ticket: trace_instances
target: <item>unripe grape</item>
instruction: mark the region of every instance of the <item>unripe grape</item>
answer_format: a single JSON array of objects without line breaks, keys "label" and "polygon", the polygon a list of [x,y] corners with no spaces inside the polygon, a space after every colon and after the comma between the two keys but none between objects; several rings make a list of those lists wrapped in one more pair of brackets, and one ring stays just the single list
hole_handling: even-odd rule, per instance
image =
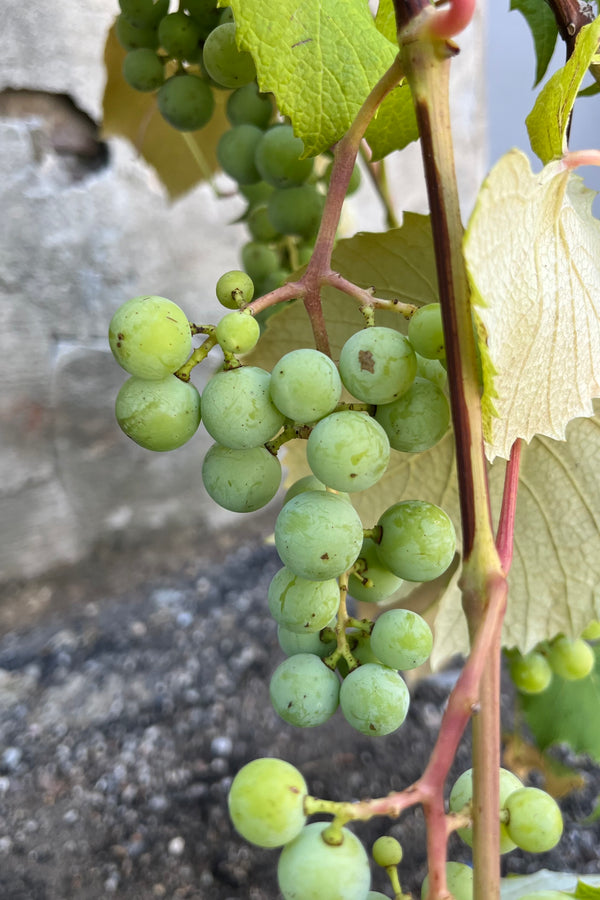
[{"label": "unripe grape", "polygon": [[[473,786],[472,769],[467,769],[456,781],[451,791],[449,799],[449,808],[451,812],[458,813],[472,801],[473,793]],[[504,807],[505,801],[511,793],[522,788],[522,783],[515,774],[504,768],[499,769],[499,798],[500,810]],[[500,822],[500,853],[504,854],[514,849],[516,845],[507,832],[505,824]],[[458,828],[458,834],[467,845],[472,846],[472,827]]]},{"label": "unripe grape", "polygon": [[217,157],[220,165],[228,175],[240,184],[252,184],[260,181],[260,175],[254,163],[254,157],[255,149],[262,136],[262,131],[254,125],[248,124],[241,124],[230,129],[222,135],[217,146]]},{"label": "unripe grape", "polygon": [[589,644],[581,638],[572,640],[560,635],[551,642],[548,652],[548,661],[553,671],[561,677],[569,681],[575,681],[587,677],[593,669],[595,664],[595,654]]},{"label": "unripe grape", "polygon": [[388,734],[396,730],[405,720],[409,706],[409,692],[403,679],[398,673],[390,668],[373,663],[366,663],[351,671],[344,680],[340,692],[340,705],[345,719],[358,731],[369,736],[379,736]]},{"label": "unripe grape", "polygon": [[[349,593],[357,600],[364,602],[373,602],[377,603],[387,599],[402,585],[402,580],[395,575],[386,567],[382,563],[377,553],[376,547],[372,540],[364,539],[358,561],[363,560],[366,565],[360,571],[359,575],[353,573],[349,579]],[[365,585],[360,578],[366,578],[371,582],[370,586]]]},{"label": "unripe grape", "polygon": [[273,115],[273,103],[271,94],[261,94],[255,81],[236,89],[228,98],[226,106],[226,114],[232,125],[250,124],[263,129],[267,127]]},{"label": "unripe grape", "polygon": [[340,592],[337,580],[312,581],[302,578],[285,567],[277,572],[269,584],[268,593],[269,610],[276,622],[289,630],[300,634],[321,631],[337,613],[340,601]]},{"label": "unripe grape", "polygon": [[234,23],[219,24],[208,36],[203,49],[203,59],[207,72],[214,81],[226,88],[238,88],[254,80],[256,76],[256,71],[253,59],[249,52],[238,50],[236,39],[236,27]]},{"label": "unripe grape", "polygon": [[127,436],[146,449],[160,452],[176,449],[188,441],[195,434],[200,422],[200,396],[194,385],[182,381],[172,374],[163,379],[150,381],[135,377],[128,378],[117,395],[115,410],[118,423]]},{"label": "unripe grape", "polygon": [[142,92],[151,92],[158,89],[164,83],[164,66],[160,59],[154,51],[147,48],[141,48],[127,53],[123,62],[122,72],[125,81],[135,90]]},{"label": "unripe grape", "polygon": [[581,635],[581,638],[588,641],[594,641],[600,639],[600,621],[594,619],[584,630]]},{"label": "unripe grape", "polygon": [[382,836],[375,841],[372,848],[372,855],[376,864],[384,868],[397,865],[401,862],[403,855],[402,847],[399,841],[391,836]]},{"label": "unripe grape", "polygon": [[275,365],[272,370],[270,391],[274,403],[286,417],[301,423],[311,423],[326,416],[334,410],[341,397],[342,385],[335,363],[327,356],[321,352],[310,348],[303,348],[286,353]]},{"label": "unripe grape", "polygon": [[552,680],[553,674],[551,666],[545,656],[534,650],[523,656],[519,655],[511,660],[509,668],[511,678],[519,691],[526,694],[537,694],[546,690]]},{"label": "unripe grape", "polygon": [[273,499],[280,485],[282,473],[278,459],[262,446],[246,449],[233,449],[215,443],[208,451],[203,461],[202,472],[203,483],[210,497],[222,507],[231,511],[242,513],[255,511],[263,507]]},{"label": "unripe grape", "polygon": [[288,723],[300,727],[315,727],[327,721],[337,709],[339,702],[339,677],[314,654],[301,654],[290,656],[280,664],[272,675],[269,688],[272,704],[278,715]]},{"label": "unripe grape", "polygon": [[312,471],[320,480],[336,490],[348,492],[362,491],[374,485],[384,474],[389,461],[390,452],[388,439],[382,427],[367,413],[351,410],[345,410],[323,417],[312,429],[306,447],[307,460]]},{"label": "unripe grape", "polygon": [[[283,652],[288,656],[296,655],[302,653],[310,653],[325,659],[335,649],[337,644],[336,640],[331,640],[327,642],[322,641],[318,632],[314,633],[312,632],[300,634],[290,631],[282,626],[278,626],[277,633],[278,642]],[[335,619],[333,623],[331,627],[335,627]]]},{"label": "unripe grape", "polygon": [[263,369],[251,366],[242,366],[230,370],[218,373],[207,383],[203,393],[203,422],[208,433],[220,444],[235,449],[248,449],[262,445],[273,438],[283,424],[285,418],[276,408],[271,401],[269,393],[270,375]]},{"label": "unripe grape", "polygon": [[450,409],[448,401],[442,390],[434,383],[423,378],[416,377],[406,392],[395,400],[378,406],[375,417],[386,433],[393,449],[403,452],[419,453],[432,448],[446,433],[450,423]]},{"label": "unripe grape", "polygon": [[[356,192],[360,186],[361,182],[361,172],[358,164],[355,164],[350,178],[346,192],[346,196],[349,196]],[[333,165],[333,159],[328,165],[323,176],[324,181],[329,185],[331,177]]]},{"label": "unripe grape", "polygon": [[377,618],[371,634],[371,647],[377,658],[385,665],[395,669],[410,670],[423,664],[429,658],[433,644],[433,636],[429,625],[419,614],[407,609],[394,609],[385,612]]},{"label": "unripe grape", "polygon": [[[473,869],[469,866],[465,864],[453,861],[446,862],[446,877],[448,889],[456,900],[472,900],[473,896]],[[422,883],[421,896],[422,900],[426,900],[429,888],[429,876],[427,875]]]},{"label": "unripe grape", "polygon": [[249,275],[242,271],[238,270],[233,270],[226,273],[219,278],[216,287],[216,295],[221,305],[226,308],[235,310],[244,305],[250,303],[254,295],[254,285],[252,280]]},{"label": "unripe grape", "polygon": [[408,330],[408,337],[416,352],[427,359],[443,359],[445,355],[445,348],[441,312],[441,307],[439,303],[432,303],[421,307],[416,311],[410,320]]},{"label": "unripe grape", "polygon": [[[296,480],[289,488],[284,497],[283,506],[290,500],[298,494],[310,491],[327,491],[327,486],[313,475],[308,475]],[[343,492],[334,492],[348,502],[351,502],[348,494]]]},{"label": "unripe grape", "polygon": [[548,793],[536,788],[521,788],[508,795],[502,807],[508,811],[509,818],[506,824],[508,835],[515,844],[525,851],[534,853],[545,852],[553,848],[559,842],[563,829],[562,814],[556,801]]},{"label": "unripe grape", "polygon": [[274,227],[269,219],[267,205],[263,204],[254,207],[249,214],[246,223],[248,229],[253,239],[260,242],[267,243],[275,240],[279,238],[279,232]]},{"label": "unripe grape", "polygon": [[119,5],[123,15],[131,25],[137,28],[153,28],[157,27],[161,19],[167,14],[169,6],[169,0],[129,0],[119,0]]},{"label": "unripe grape", "polygon": [[239,770],[232,782],[228,797],[229,813],[234,827],[245,839],[256,845],[267,848],[282,846],[294,839],[304,826],[306,821],[303,804],[308,791],[304,778],[296,768],[283,760],[271,758],[262,758],[251,761]]},{"label": "unripe grape", "polygon": [[179,60],[188,59],[193,55],[197,48],[201,38],[201,30],[192,18],[180,10],[167,15],[159,22],[158,33],[160,45],[170,58]]},{"label": "unripe grape", "polygon": [[127,301],[114,313],[109,326],[109,344],[117,362],[129,373],[143,379],[159,380],[177,371],[189,357],[192,346],[190,325],[185,314],[178,305],[165,298],[156,296],[140,296]]},{"label": "unripe grape", "polygon": [[115,32],[117,39],[123,48],[127,51],[131,51],[142,48],[157,49],[159,44],[157,28],[151,27],[135,27],[121,14],[117,19],[115,25]]},{"label": "unripe grape", "polygon": [[304,150],[304,145],[301,139],[294,135],[292,125],[275,125],[264,133],[263,137],[256,150],[256,165],[263,179],[277,188],[286,188],[302,185],[311,174],[314,161],[310,158],[300,158]]},{"label": "unripe grape", "polygon": [[323,822],[314,822],[304,827],[297,837],[283,848],[278,865],[278,882],[284,900],[366,900],[371,880],[368,857],[359,839],[345,827],[341,829],[342,843],[328,844],[324,839],[323,834],[328,825]]},{"label": "unripe grape", "polygon": [[228,313],[219,322],[216,329],[217,340],[222,349],[228,353],[241,354],[247,353],[255,347],[260,337],[260,326],[254,317],[242,311]]},{"label": "unripe grape", "polygon": [[213,30],[219,23],[220,10],[216,8],[215,0],[186,0],[183,4],[184,8],[190,15],[200,30],[201,40],[205,40]]},{"label": "unripe grape", "polygon": [[242,247],[241,256],[244,269],[256,284],[263,282],[273,271],[279,269],[280,263],[279,255],[277,251],[265,244],[256,241],[252,241],[247,243]]},{"label": "unripe grape", "polygon": [[306,184],[295,187],[291,187],[275,190],[269,198],[267,205],[269,220],[278,233],[288,235],[295,235],[308,239],[314,237],[318,231],[324,204],[324,196],[312,185]]},{"label": "unripe grape", "polygon": [[413,500],[394,504],[383,513],[378,522],[382,530],[380,541],[377,545],[377,553],[383,564],[399,577],[409,581],[429,581],[435,579],[447,569],[453,560],[456,549],[456,537],[454,527],[448,515],[440,508],[424,501]]},{"label": "unripe grape", "polygon": [[399,332],[387,327],[374,326],[358,331],[347,340],[341,350],[339,365],[341,378],[347,389],[357,398],[367,403],[380,404],[388,404],[405,393],[414,381],[417,365],[415,354],[407,338]]},{"label": "unripe grape", "polygon": [[175,75],[168,79],[159,90],[157,97],[158,108],[162,116],[172,127],[184,132],[197,130],[205,126],[213,115],[215,102],[211,88],[206,81],[194,75]]}]

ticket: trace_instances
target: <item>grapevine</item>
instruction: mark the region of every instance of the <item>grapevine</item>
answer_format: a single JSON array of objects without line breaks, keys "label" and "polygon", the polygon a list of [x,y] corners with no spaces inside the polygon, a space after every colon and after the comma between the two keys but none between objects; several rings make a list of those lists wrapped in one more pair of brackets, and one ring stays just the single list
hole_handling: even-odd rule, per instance
[{"label": "grapevine", "polygon": [[[214,288],[225,313],[218,323],[191,323],[177,304],[158,296],[139,296],[118,307],[108,329],[114,358],[129,375],[116,400],[116,418],[126,435],[149,451],[171,451],[191,439],[201,425],[214,442],[202,462],[202,481],[212,501],[238,514],[259,510],[278,497],[286,458],[302,458],[304,475],[290,483],[274,525],[274,543],[281,562],[264,601],[276,622],[284,660],[273,669],[269,692],[274,710],[289,727],[315,728],[336,715],[373,740],[397,731],[410,709],[409,673],[428,663],[435,647],[437,623],[409,607],[413,586],[441,582],[448,594],[456,571],[471,649],[448,702],[434,750],[418,781],[380,798],[345,803],[314,797],[301,772],[282,759],[250,760],[232,780],[229,813],[241,837],[263,848],[279,848],[278,881],[284,900],[372,900],[369,854],[349,824],[377,817],[392,819],[420,804],[427,827],[428,874],[421,889],[424,900],[499,900],[500,856],[518,847],[535,854],[554,847],[564,830],[559,805],[547,792],[527,785],[500,764],[499,679],[502,650],[516,689],[523,697],[542,697],[557,680],[579,682],[594,671],[599,608],[570,634],[550,623],[540,641],[511,643],[502,637],[513,551],[520,460],[528,434],[524,424],[511,425],[508,448],[495,436],[493,420],[502,421],[499,362],[477,253],[484,192],[466,236],[459,211],[448,100],[450,70],[460,34],[474,15],[475,0],[454,0],[441,10],[422,0],[382,1],[369,39],[381,43],[384,60],[332,141],[306,123],[285,92],[289,79],[273,76],[266,60],[270,43],[253,32],[260,0],[236,0],[223,11],[210,0],[185,0],[171,12],[167,0],[121,0],[115,35],[126,52],[122,75],[133,90],[156,95],[156,113],[183,134],[201,131],[213,119],[217,93],[230,90],[225,105],[229,125],[216,144],[217,162],[245,199],[248,241]],[[395,123],[395,147],[384,146],[388,135],[377,124],[401,108],[419,132],[431,213],[429,239],[438,282],[433,298],[401,299],[347,277],[333,266],[343,205],[367,170],[394,226],[382,162],[374,161],[417,137]],[[459,510],[414,495],[390,496],[377,516],[363,516],[362,496],[386,488],[400,459],[420,460],[452,437]],[[560,120],[545,150],[535,132],[532,143],[546,165],[546,179],[569,178],[574,167],[599,160],[595,152],[568,155],[568,124]],[[600,25],[583,15],[567,27],[569,54],[582,71],[595,67]],[[300,307],[309,317],[312,341],[281,353],[266,367],[264,345]],[[404,852],[396,839],[382,834],[370,854],[389,876],[394,900],[407,900],[397,873]],[[468,722],[473,726],[473,763],[443,795],[452,761]],[[323,301],[332,288],[354,314],[352,332],[341,339]],[[504,452],[507,462],[499,516],[492,515],[489,462]],[[454,830],[473,850],[473,867],[447,859],[447,839]],[[200,395],[192,382],[194,371],[216,347],[221,360]],[[561,32],[568,3],[551,2]],[[599,387],[593,360],[592,393],[584,398],[590,408]],[[401,247],[407,220],[392,232]],[[571,25],[583,38],[575,45]],[[316,16],[321,5],[306,4]]]}]

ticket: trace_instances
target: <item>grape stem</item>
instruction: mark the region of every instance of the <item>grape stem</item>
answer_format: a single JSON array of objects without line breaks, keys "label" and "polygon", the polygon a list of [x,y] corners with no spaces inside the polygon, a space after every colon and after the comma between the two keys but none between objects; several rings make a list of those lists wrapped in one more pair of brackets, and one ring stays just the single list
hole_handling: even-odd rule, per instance
[{"label": "grape stem", "polygon": [[385,212],[386,220],[386,226],[388,230],[398,228],[399,224],[395,211],[389,189],[386,169],[384,160],[373,162],[370,161],[370,154],[363,141],[360,146],[359,151],[361,157],[365,162],[367,171],[373,185],[382,203]]},{"label": "grape stem", "polygon": [[373,295],[372,289],[364,289],[354,284],[338,273],[331,271],[323,276],[322,283],[327,284],[339,290],[344,292],[355,299],[362,305],[378,309],[393,311],[399,312],[406,320],[410,320],[418,308],[418,306],[395,299],[388,300],[376,298]]}]

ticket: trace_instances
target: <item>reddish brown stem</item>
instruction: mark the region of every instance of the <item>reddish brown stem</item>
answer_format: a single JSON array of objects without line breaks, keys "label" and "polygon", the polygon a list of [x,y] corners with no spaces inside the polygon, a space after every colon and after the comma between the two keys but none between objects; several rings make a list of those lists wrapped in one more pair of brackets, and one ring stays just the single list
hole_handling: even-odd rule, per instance
[{"label": "reddish brown stem", "polygon": [[496,544],[503,571],[508,574],[512,561],[514,526],[516,509],[522,442],[520,438],[512,445],[510,458],[506,468],[501,511],[496,538]]}]

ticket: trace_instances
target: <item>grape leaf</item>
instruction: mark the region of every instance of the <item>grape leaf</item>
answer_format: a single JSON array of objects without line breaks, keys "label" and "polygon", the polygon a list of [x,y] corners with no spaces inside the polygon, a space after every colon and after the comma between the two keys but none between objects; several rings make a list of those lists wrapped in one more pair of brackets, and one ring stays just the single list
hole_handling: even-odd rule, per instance
[{"label": "grape leaf", "polygon": [[486,380],[482,403],[486,414],[492,406],[495,415],[484,415],[486,450],[491,461],[498,455],[508,459],[513,442],[519,437],[529,441],[537,433],[563,440],[567,423],[574,417],[592,415],[592,399],[600,395],[600,222],[592,217],[591,204],[595,193],[585,188],[580,177],[561,170],[561,163],[551,163],[538,174],[532,173],[526,156],[514,149],[500,159],[482,186],[465,237],[465,257],[479,317],[487,333],[487,352],[496,371],[492,388]]},{"label": "grape leaf", "polygon": [[511,0],[510,11],[517,10],[521,12],[526,20],[531,30],[534,41],[536,60],[536,71],[534,87],[541,81],[545,74],[554,51],[558,35],[558,26],[551,8],[544,0]]},{"label": "grape leaf", "polygon": [[[514,537],[514,556],[508,579],[509,596],[502,637],[503,647],[517,647],[525,653],[538,643],[561,632],[575,638],[600,611],[600,403],[596,403],[597,417],[575,419],[567,427],[567,440],[561,443],[540,436],[523,448]],[[468,635],[458,592],[447,592],[441,602],[436,624],[437,641],[433,663],[438,666],[453,653],[468,651]],[[496,518],[500,507],[504,476],[504,465],[498,461],[489,470],[491,499]]]},{"label": "grape leaf", "polygon": [[540,93],[531,112],[526,120],[529,137],[532,149],[544,164],[561,157],[567,149],[567,132],[570,115],[581,83],[593,58],[597,52],[600,35],[600,17],[593,22],[583,27],[577,37],[574,52],[564,67],[555,73],[549,80]]},{"label": "grape leaf", "polygon": [[600,762],[600,646],[595,646],[596,662],[595,668],[589,676],[579,681],[567,681],[555,675],[547,690],[537,695],[519,695],[519,705],[523,712],[527,723],[538,745],[542,750],[554,744],[566,742],[578,753],[585,753]]},{"label": "grape leaf", "polygon": [[[304,142],[306,155],[313,156],[330,147],[345,134],[370,91],[392,63],[399,48],[378,31],[365,0],[283,0],[276,4],[265,0],[231,0],[240,46],[252,53],[256,65],[260,89],[275,94],[279,109],[290,118],[295,132]],[[378,159],[418,138],[418,133],[410,89],[405,80],[382,103],[366,134],[374,159]]]},{"label": "grape leaf", "polygon": [[393,0],[380,0],[377,10],[375,21],[376,26],[381,33],[384,34],[387,39],[393,43],[397,43],[397,34],[396,19]]},{"label": "grape leaf", "polygon": [[104,55],[107,78],[103,100],[103,120],[102,133],[104,137],[116,136],[128,139],[148,163],[153,166],[172,200],[184,194],[219,169],[216,157],[216,147],[221,135],[231,127],[225,116],[225,102],[229,93],[225,91],[215,91],[216,106],[211,120],[201,131],[185,136],[164,121],[156,106],[156,97],[154,93],[141,93],[132,89],[125,81],[122,74],[122,67],[125,51],[118,42],[113,27],[107,37]]},{"label": "grape leaf", "polygon": [[578,880],[574,895],[575,900],[600,900],[600,886],[594,886],[579,880]]}]

